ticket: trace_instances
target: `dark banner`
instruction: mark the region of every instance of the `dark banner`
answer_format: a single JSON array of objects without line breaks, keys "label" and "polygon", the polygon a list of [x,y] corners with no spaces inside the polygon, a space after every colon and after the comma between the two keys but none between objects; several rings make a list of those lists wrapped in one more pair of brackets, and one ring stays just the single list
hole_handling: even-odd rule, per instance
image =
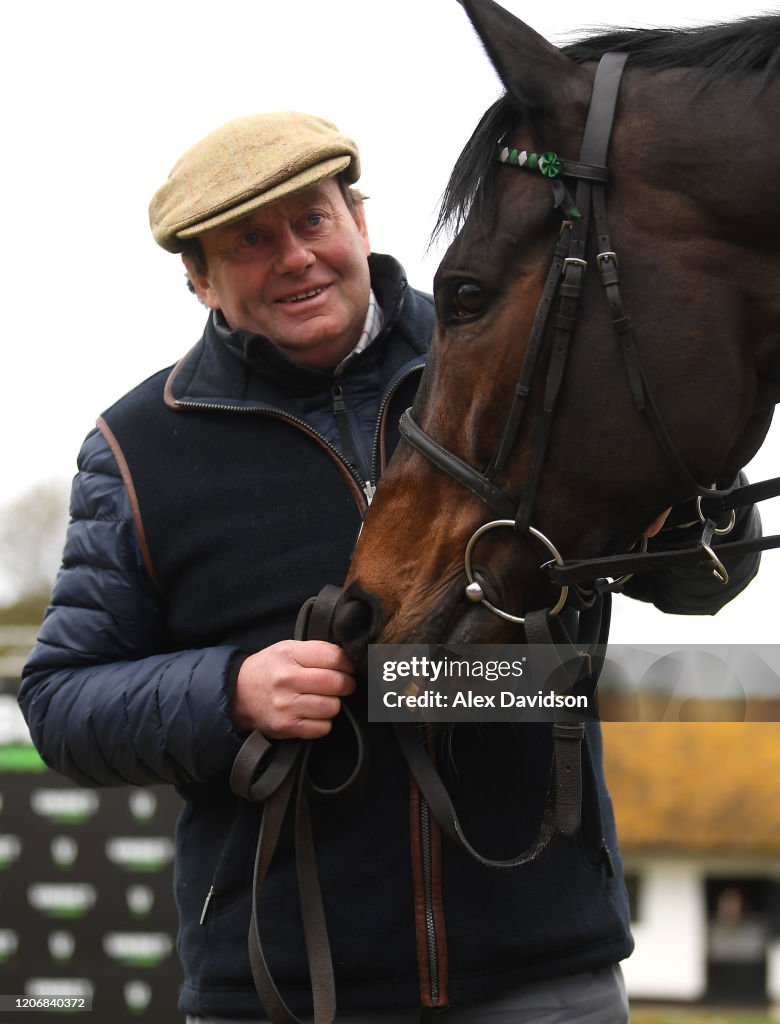
[{"label": "dark banner", "polygon": [[168,1024],[183,1018],[176,1010],[181,971],[175,951],[176,917],[172,888],[175,822],[180,802],[172,787],[84,790],[45,768],[34,749],[16,701],[16,681],[0,679],[0,1004],[0,1021],[51,1021],[62,1014],[86,1021]]}]

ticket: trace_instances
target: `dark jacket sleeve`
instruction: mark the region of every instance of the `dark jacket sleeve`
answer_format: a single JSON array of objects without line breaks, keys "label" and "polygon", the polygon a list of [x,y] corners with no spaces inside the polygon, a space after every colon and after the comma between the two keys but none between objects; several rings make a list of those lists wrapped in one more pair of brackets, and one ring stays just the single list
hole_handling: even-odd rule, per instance
[{"label": "dark jacket sleeve", "polygon": [[242,739],[233,730],[228,713],[232,664],[240,652],[229,646],[171,652],[167,649],[165,623],[159,596],[144,566],[127,495],[116,461],[97,429],[88,436],[79,456],[79,470],[72,489],[71,516],[61,567],[37,642],[24,670],[19,700],[38,751],[49,766],[84,785],[101,785],[205,782],[229,770]]},{"label": "dark jacket sleeve", "polygon": [[[648,573],[639,573],[625,584],[623,592],[630,596],[653,604],[664,612],[679,614],[714,614],[744,590],[757,573],[760,561],[760,552],[723,560],[730,576],[725,586],[705,567],[693,569],[689,566]],[[691,501],[675,509],[670,519],[674,524],[664,528],[650,543],[651,550],[673,550],[695,546],[702,533],[702,524],[698,517],[695,502]],[[754,539],[762,535],[760,516],[755,505],[737,510],[735,525],[730,533],[714,540],[713,549],[717,554],[719,543]],[[748,481],[741,472],[734,482],[734,486],[744,486]],[[731,481],[721,482],[717,485],[726,489]]]}]

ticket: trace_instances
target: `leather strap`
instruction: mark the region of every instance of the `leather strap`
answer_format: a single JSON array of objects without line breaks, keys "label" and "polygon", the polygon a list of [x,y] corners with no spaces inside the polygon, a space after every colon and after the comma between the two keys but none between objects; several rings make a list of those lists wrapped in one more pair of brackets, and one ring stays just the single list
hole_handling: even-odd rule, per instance
[{"label": "leather strap", "polygon": [[[581,749],[585,724],[584,719],[560,710],[553,725],[553,750],[546,801],[536,838],[526,849],[507,859],[491,859],[477,851],[465,835],[451,799],[442,780],[426,750],[427,728],[407,723],[394,723],[394,728],[402,751],[417,784],[432,813],[445,835],[466,854],[485,866],[496,868],[514,868],[530,863],[541,855],[557,835],[571,836],[580,828],[582,793]],[[575,649],[558,619],[551,620],[548,611],[530,612],[525,621],[526,640],[530,644],[545,644],[558,660],[558,678],[568,678],[570,686],[580,685],[586,677],[593,692],[603,659]],[[607,599],[607,614],[602,617],[594,650],[605,643],[609,620]]]},{"label": "leather strap", "polygon": [[[554,583],[563,586],[593,580],[605,575],[618,576],[646,571],[660,571],[679,566],[707,566],[712,564],[711,557],[699,546],[679,549],[652,551],[590,559],[568,560],[561,564],[549,562],[542,569]],[[748,554],[780,547],[780,535],[771,535],[742,541],[719,543],[715,550],[718,557],[722,559],[738,558]]]},{"label": "leather strap", "polygon": [[[609,52],[602,57],[596,72],[579,162],[563,160],[564,174],[577,178],[576,206],[581,215],[565,222],[560,233],[534,320],[509,413],[495,454],[484,474],[438,443],[415,422],[408,410],[401,419],[400,427],[403,438],[438,467],[449,474],[478,497],[501,519],[513,519],[518,533],[528,533],[535,499],[555,419],[555,411],[564,380],[570,344],[576,327],[578,306],[583,287],[590,217],[596,195],[602,198],[607,175],[606,158],[622,72],[627,55]],[[494,478],[503,469],[516,441],[522,422],[533,377],[556,295],[559,299],[559,308],[554,318],[554,334],[540,419],[534,432],[534,442],[518,508],[494,483]]]},{"label": "leather strap", "polygon": [[[253,877],[252,909],[248,941],[249,959],[255,986],[264,1009],[273,1024],[301,1024],[281,995],[273,979],[262,944],[260,903],[265,882],[286,817],[292,812],[297,877],[304,935],[310,975],[314,1024],[333,1024],[336,1018],[335,979],[318,871],[309,800],[311,791],[320,797],[333,797],[341,794],[364,778],[367,769],[366,746],[362,730],[346,705],[342,703],[342,711],[354,731],[357,747],[356,763],[348,779],[333,788],[323,788],[312,781],[308,770],[311,742],[288,740],[272,743],[257,730],[248,737],[235,759],[230,778],[231,787],[239,796],[263,806]],[[328,586],[302,606],[296,625],[295,639],[330,640],[332,617],[341,591],[338,587]]]},{"label": "leather strap", "polygon": [[514,518],[515,508],[511,500],[484,475],[471,467],[463,460],[440,445],[417,425],[411,414],[411,410],[407,409],[402,415],[399,421],[399,429],[402,437],[435,464],[447,472],[473,493],[497,515],[501,518]]},{"label": "leather strap", "polygon": [[[555,322],[542,411],[534,432],[534,441],[518,508],[515,515],[515,528],[518,533],[528,533],[535,501],[552,434],[558,400],[564,380],[570,347],[576,326],[579,303],[584,283],[591,210],[595,208],[595,197],[604,194],[604,180],[595,182],[589,177],[577,177],[576,205],[581,214],[571,225],[568,259],[564,260],[563,272],[558,289],[560,303]],[[607,53],[602,57],[596,70],[580,155],[580,164],[605,167],[621,76],[627,55],[623,53]]]}]

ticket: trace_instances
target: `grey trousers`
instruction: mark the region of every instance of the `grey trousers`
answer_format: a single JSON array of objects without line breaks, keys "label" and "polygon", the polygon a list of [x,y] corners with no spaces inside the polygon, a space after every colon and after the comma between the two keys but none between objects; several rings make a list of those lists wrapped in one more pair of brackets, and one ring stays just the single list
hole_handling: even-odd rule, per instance
[{"label": "grey trousers", "polygon": [[[548,980],[528,985],[477,1005],[441,1010],[393,1011],[339,1014],[337,1024],[629,1024],[628,1003],[622,973],[618,964],[595,971]],[[188,1016],[185,1024],[266,1024],[261,1020]]]}]

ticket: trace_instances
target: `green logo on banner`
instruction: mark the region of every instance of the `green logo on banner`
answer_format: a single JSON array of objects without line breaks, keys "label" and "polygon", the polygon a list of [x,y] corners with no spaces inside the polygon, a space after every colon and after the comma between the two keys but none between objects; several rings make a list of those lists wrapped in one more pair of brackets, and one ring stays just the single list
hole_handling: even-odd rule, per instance
[{"label": "green logo on banner", "polygon": [[32,907],[48,917],[57,918],[80,918],[93,907],[97,899],[97,892],[92,884],[39,883],[28,887],[28,902]]},{"label": "green logo on banner", "polygon": [[104,952],[111,958],[129,966],[144,967],[156,967],[173,952],[173,938],[165,933],[141,933],[115,932],[105,935],[103,942]]},{"label": "green logo on banner", "polygon": [[25,772],[38,773],[46,771],[47,767],[33,746],[16,744],[0,747],[0,773],[20,773]]},{"label": "green logo on banner", "polygon": [[0,835],[0,870],[6,868],[17,860],[21,854],[22,846],[20,838],[15,835]]},{"label": "green logo on banner", "polygon": [[175,849],[173,841],[167,837],[114,837],[106,842],[106,855],[110,862],[126,869],[141,872],[157,872],[162,870],[173,860]]},{"label": "green logo on banner", "polygon": [[35,813],[53,822],[64,824],[81,824],[95,814],[99,806],[100,799],[97,793],[91,790],[63,788],[37,789],[31,796],[31,806]]},{"label": "green logo on banner", "polygon": [[16,933],[8,929],[0,929],[0,964],[4,963],[14,955],[18,948],[18,938]]}]

